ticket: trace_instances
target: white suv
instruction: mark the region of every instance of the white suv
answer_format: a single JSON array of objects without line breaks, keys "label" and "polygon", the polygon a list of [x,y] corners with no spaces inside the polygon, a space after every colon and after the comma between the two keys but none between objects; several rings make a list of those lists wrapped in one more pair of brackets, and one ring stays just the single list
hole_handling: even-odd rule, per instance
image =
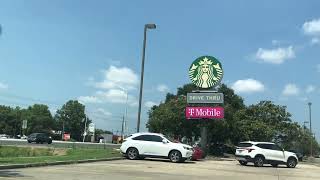
[{"label": "white suv", "polygon": [[291,152],[285,151],[279,146],[273,143],[265,142],[256,142],[249,141],[245,142],[241,142],[238,146],[236,150],[236,158],[239,162],[241,165],[245,165],[249,162],[253,162],[255,166],[260,167],[264,165],[262,164],[270,164],[274,167],[276,167],[280,164],[285,164],[288,168],[293,168],[297,165],[298,161],[296,154]]},{"label": "white suv", "polygon": [[174,143],[168,140],[164,135],[155,133],[136,133],[125,139],[120,148],[121,152],[129,159],[133,160],[134,159],[142,159],[146,157],[169,158],[173,162],[182,162],[188,159],[191,159],[193,152],[193,148],[189,145],[178,143]]}]

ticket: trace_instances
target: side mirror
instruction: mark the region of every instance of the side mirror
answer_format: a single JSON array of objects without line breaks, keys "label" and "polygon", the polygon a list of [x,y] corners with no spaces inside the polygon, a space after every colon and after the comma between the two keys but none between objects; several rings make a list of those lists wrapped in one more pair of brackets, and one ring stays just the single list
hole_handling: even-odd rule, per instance
[{"label": "side mirror", "polygon": [[163,139],[162,142],[163,144],[167,144],[168,143],[167,140]]}]

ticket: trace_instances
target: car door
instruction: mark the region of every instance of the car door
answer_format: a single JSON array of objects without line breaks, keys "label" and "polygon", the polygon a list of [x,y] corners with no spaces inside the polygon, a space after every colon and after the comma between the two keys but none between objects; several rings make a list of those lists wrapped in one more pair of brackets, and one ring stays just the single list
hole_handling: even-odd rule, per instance
[{"label": "car door", "polygon": [[264,152],[266,153],[266,158],[267,160],[276,161],[283,161],[284,158],[283,157],[284,154],[281,148],[278,146],[274,144],[264,144],[265,149],[268,149]]},{"label": "car door", "polygon": [[150,143],[150,150],[152,154],[156,156],[160,156],[167,157],[170,150],[170,147],[169,142],[164,143],[163,140],[164,138],[160,136],[156,135],[151,135],[152,139]]},{"label": "car door", "polygon": [[151,155],[152,153],[150,152],[150,148],[151,136],[149,135],[142,135],[138,136],[132,139],[134,141],[132,145],[134,147],[138,149],[139,153],[139,154],[144,155]]},{"label": "car door", "polygon": [[271,146],[273,153],[273,157],[275,160],[284,162],[285,160],[284,153],[283,149],[279,146],[275,144],[272,144],[272,148]]}]

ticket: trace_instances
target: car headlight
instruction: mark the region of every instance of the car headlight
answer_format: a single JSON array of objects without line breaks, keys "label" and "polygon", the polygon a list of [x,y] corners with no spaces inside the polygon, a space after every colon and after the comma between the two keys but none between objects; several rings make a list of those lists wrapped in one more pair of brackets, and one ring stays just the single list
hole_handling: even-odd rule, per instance
[{"label": "car headlight", "polygon": [[185,146],[182,147],[187,150],[191,150],[193,149]]}]

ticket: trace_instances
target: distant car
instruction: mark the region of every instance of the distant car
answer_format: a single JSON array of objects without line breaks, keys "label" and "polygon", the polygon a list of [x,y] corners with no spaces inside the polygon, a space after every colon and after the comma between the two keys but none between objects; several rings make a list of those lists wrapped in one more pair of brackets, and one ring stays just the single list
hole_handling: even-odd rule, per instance
[{"label": "distant car", "polygon": [[288,166],[286,167],[293,168],[298,164],[298,159],[295,153],[284,151],[282,148],[275,144],[270,142],[258,142],[248,141],[246,142],[241,142],[238,146],[236,150],[236,158],[239,162],[241,165],[245,165],[249,162],[253,162],[255,166],[260,167],[261,167],[265,164],[270,164],[274,167],[276,167],[280,164],[284,164]]},{"label": "distant car", "polygon": [[156,133],[136,133],[125,139],[122,144],[120,148],[121,152],[130,160],[138,159],[142,159],[146,157],[153,157],[170,159],[172,163],[173,162],[182,162],[192,157],[193,151],[192,147],[188,145],[180,143],[175,143],[169,140],[164,135]]},{"label": "distant car", "polygon": [[10,137],[8,135],[4,134],[0,134],[0,139],[8,139]]},{"label": "distant car", "polygon": [[39,143],[43,144],[44,143],[52,144],[50,143],[52,143],[52,139],[51,136],[50,136],[45,133],[33,133],[29,135],[27,139],[28,143],[30,143],[34,142],[38,144]]}]

